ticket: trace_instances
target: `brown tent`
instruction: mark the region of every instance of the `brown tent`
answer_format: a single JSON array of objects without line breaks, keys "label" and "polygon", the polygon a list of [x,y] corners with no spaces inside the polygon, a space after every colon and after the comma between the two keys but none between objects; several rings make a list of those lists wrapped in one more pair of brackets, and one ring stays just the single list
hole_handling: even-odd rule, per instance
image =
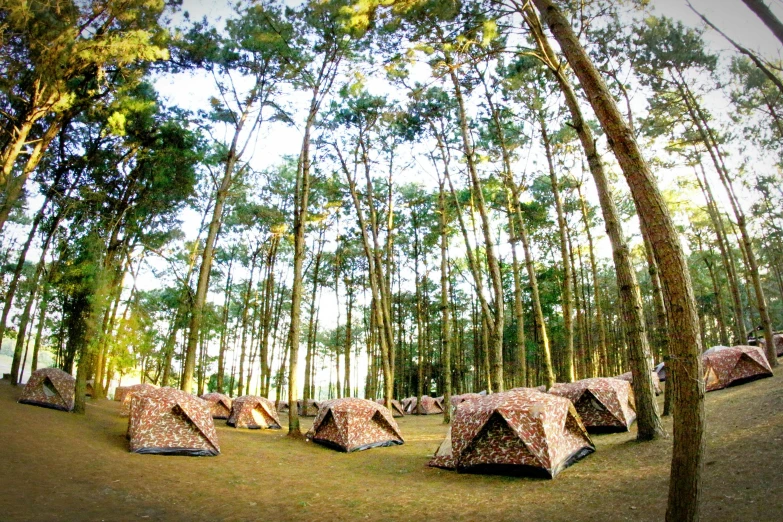
[{"label": "brown tent", "polygon": [[86,381],[85,394],[87,396],[93,397],[94,393],[94,380],[90,380]]},{"label": "brown tent", "polygon": [[667,368],[664,361],[656,365],[653,371],[657,374],[658,377],[660,382],[665,382],[667,377]]},{"label": "brown tent", "polygon": [[[777,332],[773,334],[773,343],[775,347],[776,351],[776,355],[779,357],[783,356],[783,333]],[[764,338],[759,338],[758,343],[764,352],[765,350],[766,342]]]},{"label": "brown tent", "polygon": [[479,399],[464,401],[455,411],[449,433],[430,462],[430,466],[473,472],[525,473],[553,478],[562,470],[596,450],[573,404],[567,399],[529,389],[523,389],[488,395]]},{"label": "brown tent", "polygon": [[442,402],[439,398],[435,398],[423,395],[420,404],[414,405],[413,414],[420,415],[443,414],[443,406]]},{"label": "brown tent", "polygon": [[281,429],[279,418],[273,403],[264,397],[249,395],[245,395],[234,399],[230,415],[227,421],[228,425],[238,428],[259,429]]},{"label": "brown tent", "polygon": [[413,414],[415,407],[417,403],[417,397],[409,397],[401,400],[402,405],[404,414],[408,415]]},{"label": "brown tent", "polygon": [[[402,417],[405,415],[403,407],[401,403],[393,398],[391,402],[392,406],[391,410],[393,417]],[[385,406],[385,401],[381,397],[380,399],[376,399],[375,403]]]},{"label": "brown tent", "polygon": [[[656,395],[660,395],[662,392],[660,385],[660,380],[657,372],[653,371],[652,370],[651,374],[653,382],[654,391]],[[614,378],[624,380],[632,384],[633,382],[632,376],[632,372],[628,372],[621,374]]]},{"label": "brown tent", "polygon": [[354,398],[342,398],[323,402],[319,413],[314,422],[313,426],[306,435],[309,440],[346,452],[358,451],[376,447],[400,445],[404,442],[396,422],[387,408],[369,400]]},{"label": "brown tent", "polygon": [[148,388],[134,394],[131,400],[128,433],[130,441],[130,451],[137,453],[202,456],[213,456],[221,453],[209,403],[197,397],[166,386],[165,388]]},{"label": "brown tent", "polygon": [[725,347],[721,346],[712,348],[702,353],[702,359],[704,371],[705,388],[708,392],[766,377],[771,377],[773,374],[762,348],[755,346],[743,346]]},{"label": "brown tent", "polygon": [[312,399],[308,399],[305,404],[301,399],[297,401],[298,415],[304,417],[312,417],[317,416],[319,412],[320,402]]},{"label": "brown tent", "polygon": [[289,405],[287,401],[281,400],[279,400],[277,406],[277,412],[280,413],[288,413],[289,411]]},{"label": "brown tent", "polygon": [[153,390],[159,387],[146,383],[141,383],[143,384],[138,384],[129,386],[125,392],[122,401],[120,408],[120,416],[128,416],[130,408],[130,403],[133,396],[139,392],[144,391],[148,391]]},{"label": "brown tent", "polygon": [[227,395],[219,393],[207,393],[199,397],[210,404],[213,419],[228,419],[231,412],[232,404],[232,400]]},{"label": "brown tent", "polygon": [[636,420],[636,416],[633,392],[631,386],[627,381],[610,378],[591,378],[569,383],[557,383],[550,389],[549,393],[565,397],[572,401],[584,424],[590,432],[628,431],[632,423]]},{"label": "brown tent", "polygon": [[450,398],[451,405],[455,407],[467,400],[479,399],[485,397],[476,393],[466,393],[459,395],[455,395]]},{"label": "brown tent", "polygon": [[73,376],[57,368],[43,368],[32,372],[20,397],[19,403],[36,405],[70,412],[74,407],[75,385],[75,380]]},{"label": "brown tent", "polygon": [[115,388],[113,400],[121,402],[129,391],[129,387],[127,386],[118,386]]}]

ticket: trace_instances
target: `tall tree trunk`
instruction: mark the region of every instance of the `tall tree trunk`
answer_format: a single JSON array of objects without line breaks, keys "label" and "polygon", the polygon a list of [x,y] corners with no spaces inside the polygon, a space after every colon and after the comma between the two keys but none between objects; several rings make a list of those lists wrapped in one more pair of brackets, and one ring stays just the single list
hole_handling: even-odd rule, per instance
[{"label": "tall tree trunk", "polygon": [[654,249],[668,306],[672,361],[676,385],[673,451],[666,520],[698,521],[705,438],[704,385],[702,380],[693,376],[701,376],[701,350],[695,301],[687,262],[675,228],[654,176],[645,161],[631,130],[623,118],[611,94],[598,71],[579,42],[566,18],[549,0],[533,0],[543,19],[552,32],[581,84],[593,108],[629,184],[641,225],[647,231]]},{"label": "tall tree trunk", "polygon": [[438,198],[440,222],[440,238],[441,260],[440,268],[441,274],[441,293],[440,297],[441,317],[441,363],[443,374],[444,389],[443,396],[444,423],[450,423],[452,384],[451,351],[451,336],[449,311],[448,264],[448,225],[446,212],[444,180],[439,179],[439,189]]},{"label": "tall tree trunk", "polygon": [[782,44],[783,44],[783,23],[779,20],[765,3],[763,0],[742,0],[746,5],[750,9],[756,14]]},{"label": "tall tree trunk", "polygon": [[247,394],[245,388],[245,380],[244,376],[246,352],[246,343],[248,326],[249,310],[251,305],[250,300],[253,288],[253,282],[259,249],[253,252],[251,260],[251,269],[246,288],[242,306],[241,327],[240,355],[239,366],[238,396]]},{"label": "tall tree trunk", "polygon": [[[633,378],[633,384],[637,410],[638,440],[651,440],[665,435],[655,399],[651,370],[650,351],[646,335],[642,303],[638,285],[628,246],[625,240],[609,182],[604,171],[601,159],[597,152],[591,130],[585,123],[576,96],[543,32],[530,7],[527,19],[534,32],[565,97],[572,119],[572,125],[578,134],[596,185],[607,231],[611,243],[623,318],[623,322]],[[618,137],[627,136],[635,144],[632,133],[615,106],[616,118],[612,125],[622,125],[628,133],[616,132]],[[653,178],[645,187],[636,190],[648,198],[656,197],[650,191],[658,191]],[[657,219],[672,222],[667,210],[664,206]],[[677,241],[675,248],[682,255],[679,240],[672,225],[673,240]],[[637,209],[643,222],[645,222],[638,207]],[[637,167],[645,165],[642,159]],[[569,25],[566,30],[573,34]],[[580,78],[584,87],[586,82]],[[572,52],[578,49],[571,47]]]},{"label": "tall tree trunk", "polygon": [[573,382],[575,378],[573,363],[574,356],[573,337],[573,306],[572,273],[566,234],[566,223],[562,200],[559,187],[559,182],[555,171],[550,140],[546,123],[543,113],[539,109],[538,119],[545,151],[556,212],[560,242],[561,258],[563,265],[562,303],[566,343],[563,359],[564,378],[566,382]]},{"label": "tall tree trunk", "polygon": [[[234,250],[232,250],[232,254],[229,260],[229,264],[226,277],[226,283],[224,291],[224,302],[221,317],[221,329],[219,341],[218,366],[218,371],[216,379],[216,389],[217,393],[224,393],[225,354],[227,345],[229,314],[232,290],[232,272],[234,257]],[[168,381],[168,366],[169,360],[164,369],[164,381]],[[182,308],[181,304],[177,311],[177,319],[179,319]],[[176,333],[176,326],[172,330],[172,335],[175,339]],[[170,336],[169,341],[172,341]],[[169,352],[167,351],[167,357]]]}]

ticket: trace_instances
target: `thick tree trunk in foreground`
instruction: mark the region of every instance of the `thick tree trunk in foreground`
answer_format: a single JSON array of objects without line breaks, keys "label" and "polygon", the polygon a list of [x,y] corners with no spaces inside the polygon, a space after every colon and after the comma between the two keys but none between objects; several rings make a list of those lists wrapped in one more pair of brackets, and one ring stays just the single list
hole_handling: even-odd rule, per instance
[{"label": "thick tree trunk in foreground", "polygon": [[765,3],[763,0],[741,0],[746,4],[748,8],[752,10],[772,32],[779,41],[783,44],[783,23],[779,20]]},{"label": "thick tree trunk in foreground", "polygon": [[641,225],[647,231],[655,252],[668,305],[672,357],[671,364],[675,374],[675,407],[673,451],[666,520],[693,521],[698,520],[705,439],[704,385],[702,379],[701,350],[695,301],[686,259],[670,215],[653,175],[644,159],[631,130],[621,115],[613,98],[598,71],[582,47],[566,18],[549,0],[533,0],[543,19],[552,32],[580,82],[593,108],[629,184]]}]

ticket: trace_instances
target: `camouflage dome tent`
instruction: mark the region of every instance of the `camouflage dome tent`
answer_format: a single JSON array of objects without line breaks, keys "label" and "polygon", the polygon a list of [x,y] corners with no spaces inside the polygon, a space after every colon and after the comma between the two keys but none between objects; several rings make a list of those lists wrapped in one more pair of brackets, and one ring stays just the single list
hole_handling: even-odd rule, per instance
[{"label": "camouflage dome tent", "polygon": [[144,392],[156,389],[159,387],[146,383],[145,383],[128,386],[124,392],[120,408],[120,416],[129,416],[130,403],[133,396],[138,393],[144,391]]},{"label": "camouflage dome tent", "polygon": [[407,397],[409,398],[402,399],[401,403],[403,408],[403,412],[407,415],[412,414],[417,402],[417,397]]},{"label": "camouflage dome tent", "polygon": [[280,413],[288,413],[289,411],[289,406],[288,402],[284,400],[280,400],[277,404],[277,412]]},{"label": "camouflage dome tent", "polygon": [[257,429],[280,429],[281,427],[277,412],[272,402],[265,398],[259,396],[245,395],[234,399],[231,410],[231,413],[227,421],[228,425],[238,428]]},{"label": "camouflage dome tent", "polygon": [[[655,395],[659,395],[663,392],[660,386],[660,380],[657,372],[653,371],[651,373]],[[632,384],[633,383],[632,372],[627,372],[622,374],[615,377],[614,378],[627,381]]]},{"label": "camouflage dome tent", "polygon": [[220,453],[218,441],[209,403],[193,395],[168,387],[143,390],[135,394],[130,401],[130,412],[128,428],[128,437],[130,441],[130,451],[135,453],[197,456],[214,456]]},{"label": "camouflage dome tent", "polygon": [[504,473],[518,473],[553,478],[564,469],[594,451],[594,446],[572,403],[565,398],[543,393],[528,388],[499,393],[463,402],[456,410],[447,436],[430,462],[430,466],[469,472]]},{"label": "camouflage dome tent", "polygon": [[[783,356],[783,333],[775,332],[773,335],[773,342],[776,351],[776,355],[779,357]],[[758,341],[758,345],[765,351],[766,341],[761,337]]]},{"label": "camouflage dome tent", "polygon": [[305,402],[301,399],[297,401],[298,415],[304,417],[312,417],[317,416],[319,412],[320,402],[310,399]]},{"label": "camouflage dome tent", "polygon": [[213,419],[222,419],[220,420],[228,419],[230,415],[232,406],[232,400],[226,395],[219,393],[208,393],[200,396],[200,398],[206,401],[210,404]]},{"label": "camouflage dome tent", "polygon": [[421,400],[421,404],[418,405],[414,404],[413,409],[413,414],[418,415],[443,414],[443,405],[439,398],[435,398],[424,395]]},{"label": "camouflage dome tent", "polygon": [[32,372],[23,390],[18,402],[66,411],[70,411],[74,408],[75,380],[73,376],[57,368],[44,368]]},{"label": "camouflage dome tent", "polygon": [[354,398],[342,398],[323,402],[312,427],[306,435],[307,439],[344,452],[350,452],[385,446],[400,445],[404,442],[396,422],[387,408],[369,400]]},{"label": "camouflage dome tent", "polygon": [[773,374],[762,348],[755,346],[736,346],[732,347],[716,346],[702,353],[702,359],[704,371],[705,388],[707,392],[741,384],[758,379],[772,376]]},{"label": "camouflage dome tent", "polygon": [[588,431],[592,433],[623,431],[628,431],[631,425],[636,419],[635,407],[633,393],[630,383],[626,381],[612,378],[591,378],[569,383],[557,383],[549,390],[550,394],[558,395],[571,400]]},{"label": "camouflage dome tent", "polygon": [[467,400],[478,399],[482,398],[483,396],[476,393],[466,393],[459,395],[455,395],[450,398],[450,402],[453,407],[455,407]]},{"label": "camouflage dome tent", "polygon": [[656,365],[653,371],[657,374],[658,377],[660,382],[665,382],[667,377],[667,369],[664,361]]},{"label": "camouflage dome tent", "polygon": [[[393,398],[391,402],[392,406],[391,410],[393,417],[402,417],[405,415],[403,407],[401,403]],[[375,402],[380,405],[385,406],[385,401],[381,398],[375,400]]]}]

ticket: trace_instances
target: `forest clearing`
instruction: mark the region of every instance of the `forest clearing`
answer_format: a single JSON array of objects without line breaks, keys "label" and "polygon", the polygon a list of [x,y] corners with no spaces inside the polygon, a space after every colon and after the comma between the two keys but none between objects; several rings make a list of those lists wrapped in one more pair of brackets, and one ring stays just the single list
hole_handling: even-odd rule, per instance
[{"label": "forest clearing", "polygon": [[517,519],[525,509],[542,520],[780,520],[779,434],[783,343],[783,67],[783,0],[8,0],[0,3],[0,343],[2,462],[11,468],[6,518],[123,518],[107,506],[126,503],[132,518],[433,519]]},{"label": "forest clearing", "polygon": [[[0,480],[0,518],[7,520],[399,520],[470,521],[474,520],[621,521],[660,521],[665,513],[671,438],[643,444],[634,441],[635,429],[627,433],[595,435],[596,452],[561,473],[555,480],[461,473],[426,467],[447,429],[440,416],[407,416],[398,420],[405,445],[342,454],[319,445],[289,439],[283,430],[235,430],[216,420],[223,454],[214,458],[186,458],[139,455],[127,452],[126,419],[118,416],[119,402],[103,400],[91,404],[84,419],[48,409],[34,408],[14,403],[20,392],[4,382],[0,384],[0,456],[6,471]],[[780,479],[780,463],[783,458],[783,377],[777,376],[707,394],[706,406],[708,429],[702,517],[712,521],[777,521],[783,511],[783,483]],[[303,425],[307,429],[313,418],[304,418]]]}]

